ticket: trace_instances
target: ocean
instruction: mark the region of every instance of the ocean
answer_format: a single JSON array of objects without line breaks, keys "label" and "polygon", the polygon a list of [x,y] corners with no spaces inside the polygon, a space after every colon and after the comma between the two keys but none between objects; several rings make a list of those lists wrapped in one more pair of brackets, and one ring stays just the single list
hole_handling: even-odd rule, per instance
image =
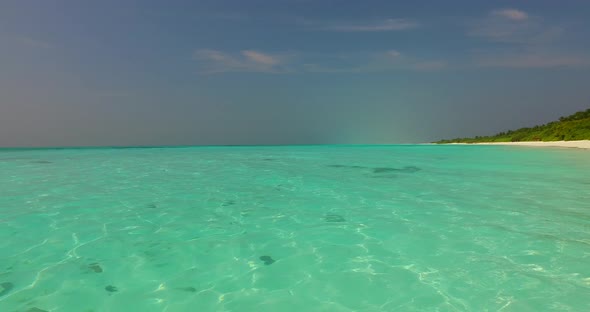
[{"label": "ocean", "polygon": [[395,145],[387,146],[314,146],[28,149],[0,149],[0,311],[145,311],[590,311],[590,154],[588,150],[502,146]]}]

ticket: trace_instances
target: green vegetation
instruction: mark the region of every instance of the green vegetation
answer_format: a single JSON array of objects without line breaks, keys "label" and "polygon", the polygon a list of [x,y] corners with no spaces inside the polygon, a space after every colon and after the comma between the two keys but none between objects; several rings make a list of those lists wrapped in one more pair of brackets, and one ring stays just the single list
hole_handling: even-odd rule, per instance
[{"label": "green vegetation", "polygon": [[543,125],[530,128],[521,128],[517,130],[502,132],[492,136],[477,136],[474,138],[459,138],[448,140],[441,140],[433,143],[468,143],[491,142],[508,142],[531,141],[558,141],[563,140],[567,141],[572,140],[590,140],[590,109],[576,113],[566,117],[562,117],[557,121],[551,122]]}]

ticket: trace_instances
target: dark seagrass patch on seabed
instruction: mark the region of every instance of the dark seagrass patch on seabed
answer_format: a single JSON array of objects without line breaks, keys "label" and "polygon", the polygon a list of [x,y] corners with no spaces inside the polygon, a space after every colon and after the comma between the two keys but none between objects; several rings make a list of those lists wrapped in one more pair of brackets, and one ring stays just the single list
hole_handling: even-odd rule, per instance
[{"label": "dark seagrass patch on seabed", "polygon": [[401,169],[401,172],[408,173],[414,173],[422,170],[421,168],[414,166],[406,166]]},{"label": "dark seagrass patch on seabed", "polygon": [[345,218],[339,215],[333,214],[329,214],[325,216],[325,221],[328,222],[344,222],[346,221]]},{"label": "dark seagrass patch on seabed", "polygon": [[263,255],[265,256],[260,256],[259,259],[264,262],[265,265],[270,265],[274,263],[275,261],[271,256]]},{"label": "dark seagrass patch on seabed", "polygon": [[228,206],[235,205],[235,201],[233,200],[227,200],[223,202],[222,205],[223,206]]},{"label": "dark seagrass patch on seabed", "polygon": [[14,284],[10,282],[4,282],[0,283],[0,297],[1,297],[8,294],[14,287]]},{"label": "dark seagrass patch on seabed", "polygon": [[97,263],[92,263],[88,265],[88,269],[96,273],[102,273],[103,271],[102,267]]},{"label": "dark seagrass patch on seabed", "polygon": [[373,173],[379,173],[394,172],[399,171],[399,169],[393,168],[381,167],[377,167],[379,168],[373,168]]},{"label": "dark seagrass patch on seabed", "polygon": [[332,165],[327,165],[327,167],[335,168],[354,169],[370,169],[372,172],[377,174],[382,173],[414,173],[421,170],[421,168],[414,166],[406,166],[402,168],[384,167],[374,167],[374,168],[362,166],[350,165],[344,165],[334,164]]}]

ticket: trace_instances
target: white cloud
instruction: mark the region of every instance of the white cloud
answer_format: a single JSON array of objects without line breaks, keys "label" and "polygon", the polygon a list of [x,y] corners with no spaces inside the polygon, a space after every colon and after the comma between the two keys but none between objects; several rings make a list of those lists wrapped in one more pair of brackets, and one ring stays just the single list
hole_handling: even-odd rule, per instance
[{"label": "white cloud", "polygon": [[251,50],[245,50],[241,52],[246,58],[256,63],[258,63],[270,66],[275,65],[280,63],[279,59],[273,56],[259,52]]},{"label": "white cloud", "polygon": [[500,10],[495,10],[491,12],[485,17],[473,23],[468,33],[469,36],[480,37],[492,41],[510,43],[535,44],[539,44],[551,42],[559,38],[563,31],[563,27],[552,25],[547,25],[541,18],[532,16],[522,11],[514,9],[504,9]]},{"label": "white cloud", "polygon": [[201,66],[201,74],[212,74],[228,72],[248,72],[281,73],[372,73],[404,70],[417,71],[432,71],[447,68],[447,62],[434,59],[426,59],[410,56],[394,49],[377,52],[366,52],[322,54],[298,54],[297,59],[293,59],[290,54],[271,54],[254,50],[244,50],[234,53],[229,53],[217,50],[209,50],[205,49],[195,51],[194,56]]},{"label": "white cloud", "polygon": [[528,19],[528,14],[523,11],[515,9],[502,9],[500,10],[495,10],[490,14],[494,15],[511,20],[516,21],[523,21]]},{"label": "white cloud", "polygon": [[500,9],[491,11],[487,16],[474,23],[468,34],[494,42],[509,43],[508,45],[489,46],[488,50],[474,54],[472,61],[468,63],[468,67],[484,67],[517,68],[525,69],[530,68],[555,68],[560,67],[577,68],[590,66],[590,57],[584,54],[576,53],[560,48],[556,41],[560,39],[565,29],[559,25],[552,25],[540,17],[530,15],[523,11],[515,9]]},{"label": "white cloud", "polygon": [[396,58],[402,55],[401,54],[399,51],[395,50],[390,50],[386,52],[386,55],[392,58]]},{"label": "white cloud", "polygon": [[195,51],[194,56],[206,69],[202,72],[209,74],[227,72],[259,72],[276,73],[285,72],[285,69],[280,67],[283,65],[283,59],[279,56],[252,50],[243,50],[238,54],[232,54],[216,50],[205,49],[202,49]]},{"label": "white cloud", "polygon": [[397,31],[412,29],[417,27],[420,25],[417,22],[409,19],[388,19],[384,20],[360,23],[358,22],[349,22],[331,23],[325,24],[319,28],[327,31],[346,32],[374,32]]}]

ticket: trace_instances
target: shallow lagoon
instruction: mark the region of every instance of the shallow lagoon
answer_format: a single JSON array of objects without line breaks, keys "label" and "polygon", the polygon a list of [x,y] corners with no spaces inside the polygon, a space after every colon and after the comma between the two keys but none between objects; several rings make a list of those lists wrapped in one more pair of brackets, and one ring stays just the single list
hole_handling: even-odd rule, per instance
[{"label": "shallow lagoon", "polygon": [[495,146],[451,146],[401,145],[391,146],[200,147],[174,148],[0,150],[0,311],[449,311],[590,311],[590,152],[584,150]]}]

